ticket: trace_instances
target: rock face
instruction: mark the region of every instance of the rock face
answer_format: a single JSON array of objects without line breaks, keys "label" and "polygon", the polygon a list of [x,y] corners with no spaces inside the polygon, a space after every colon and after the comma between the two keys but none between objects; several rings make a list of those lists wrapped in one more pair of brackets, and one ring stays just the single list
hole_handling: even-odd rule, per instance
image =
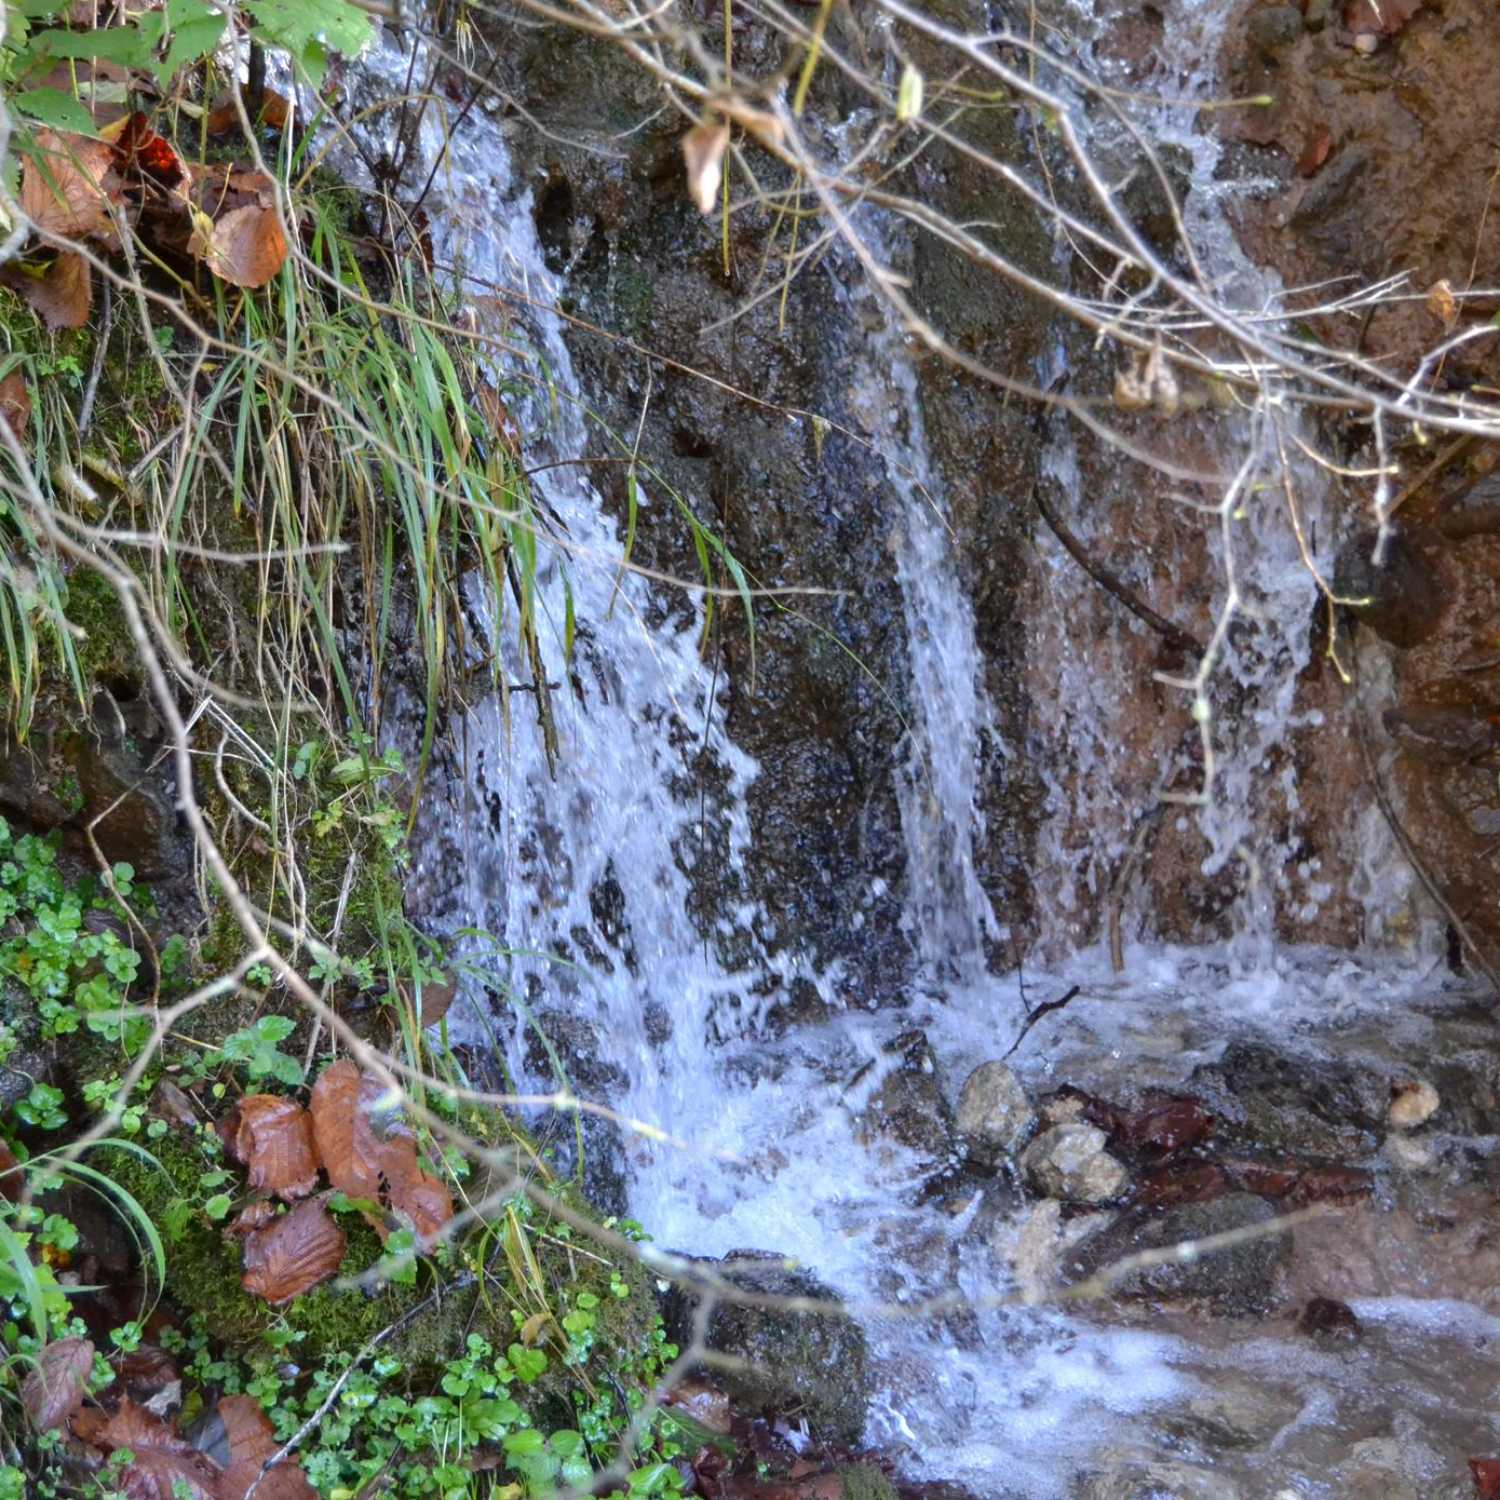
[{"label": "rock face", "polygon": [[[854,1447],[860,1442],[872,1387],[864,1331],[849,1316],[838,1312],[813,1312],[721,1301],[708,1319],[705,1346],[728,1362],[715,1361],[712,1375],[738,1405],[751,1411],[804,1420],[819,1439]],[[723,1273],[732,1284],[753,1296],[837,1303],[837,1293],[808,1272],[788,1269],[783,1258],[760,1251],[737,1251],[725,1259],[735,1267]],[[692,1344],[698,1299],[680,1289],[669,1295],[664,1312],[669,1336],[685,1349]]]},{"label": "rock face", "polygon": [[952,1134],[952,1117],[939,1077],[936,1058],[925,1036],[919,1030],[900,1034],[885,1050],[899,1054],[901,1061],[881,1082],[865,1108],[856,1133],[866,1143],[886,1140],[917,1153],[927,1166],[938,1163],[950,1153]]},{"label": "rock face", "polygon": [[1094,1126],[1081,1123],[1055,1125],[1035,1139],[1022,1155],[1021,1164],[1024,1171],[1040,1192],[1049,1197],[1080,1203],[1104,1203],[1120,1195],[1128,1184],[1129,1174],[1125,1166],[1106,1151],[1107,1134]]},{"label": "rock face", "polygon": [[971,1156],[982,1162],[993,1162],[1002,1157],[1014,1156],[1036,1123],[1036,1115],[1026,1094],[1012,1070],[1004,1062],[987,1062],[976,1068],[968,1077],[961,1092],[957,1116],[957,1128]]}]

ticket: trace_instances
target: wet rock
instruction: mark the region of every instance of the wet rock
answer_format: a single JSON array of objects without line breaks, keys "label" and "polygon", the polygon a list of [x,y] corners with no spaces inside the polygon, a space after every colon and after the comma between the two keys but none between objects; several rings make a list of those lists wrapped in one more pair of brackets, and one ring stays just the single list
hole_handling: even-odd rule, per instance
[{"label": "wet rock", "polygon": [[1206,1099],[1226,1132],[1254,1148],[1296,1155],[1345,1160],[1365,1156],[1378,1146],[1389,1098],[1385,1079],[1343,1063],[1296,1057],[1260,1041],[1230,1043],[1218,1062],[1197,1068],[1189,1079],[1192,1090]]},{"label": "wet rock", "polygon": [[7,1113],[14,1104],[28,1093],[35,1083],[51,1081],[54,1058],[52,1050],[44,1045],[34,1003],[29,994],[13,979],[0,977],[0,1018],[9,1030],[14,1043],[13,1050],[0,1063],[0,1114]]},{"label": "wet rock", "polygon": [[1404,1456],[1399,1443],[1393,1438],[1371,1438],[1354,1444],[1348,1457],[1338,1468],[1337,1475],[1340,1496],[1352,1500],[1421,1500],[1421,1493],[1405,1470]]},{"label": "wet rock", "polygon": [[190,866],[188,837],[179,824],[170,772],[157,765],[153,745],[126,734],[83,731],[64,718],[39,715],[24,746],[0,726],[0,815],[20,825],[19,831],[62,831],[68,843],[94,866],[85,832],[90,826],[106,860],[130,863],[140,880],[155,881],[180,873]]},{"label": "wet rock", "polygon": [[[854,1446],[860,1441],[872,1386],[864,1331],[850,1316],[836,1310],[817,1312],[720,1300],[707,1321],[706,1347],[729,1362],[712,1367],[713,1380],[744,1410],[805,1421],[820,1440]],[[721,1274],[735,1287],[754,1296],[838,1304],[838,1293],[809,1272],[789,1268],[785,1258],[760,1251],[735,1251],[722,1262],[703,1262],[708,1268],[726,1267]],[[679,1287],[667,1297],[663,1312],[669,1336],[685,1349],[692,1345],[699,1297]]]},{"label": "wet rock", "polygon": [[1094,1126],[1080,1123],[1055,1125],[1033,1141],[1022,1155],[1022,1169],[1038,1191],[1049,1197],[1079,1203],[1102,1203],[1118,1197],[1129,1183],[1127,1168],[1106,1151],[1106,1133]]},{"label": "wet rock", "polygon": [[1129,1214],[1087,1240],[1067,1260],[1068,1279],[1074,1284],[1085,1281],[1133,1255],[1191,1245],[1215,1236],[1242,1231],[1245,1236],[1216,1249],[1192,1251],[1187,1259],[1176,1258],[1128,1272],[1112,1285],[1112,1294],[1123,1298],[1201,1301],[1224,1313],[1239,1315],[1262,1311],[1270,1304],[1278,1273],[1292,1252],[1291,1231],[1268,1227],[1279,1217],[1276,1208],[1248,1193],[1232,1193],[1209,1202],[1186,1205],[1151,1218]]},{"label": "wet rock", "polygon": [[1352,614],[1388,643],[1407,650],[1431,638],[1440,630],[1452,596],[1452,580],[1439,565],[1431,548],[1411,533],[1397,530],[1387,539],[1380,561],[1376,562],[1376,539],[1373,533],[1359,532],[1343,544],[1335,562],[1333,590],[1341,600],[1353,601],[1346,606]]},{"label": "wet rock", "polygon": [[1169,1412],[1160,1420],[1163,1430],[1177,1440],[1203,1445],[1211,1449],[1253,1449],[1267,1444],[1302,1412],[1304,1401],[1294,1389],[1220,1370],[1204,1370],[1195,1374],[1200,1384],[1182,1409]]},{"label": "wet rock", "polygon": [[1403,751],[1432,765],[1461,765],[1492,754],[1500,745],[1500,724],[1477,703],[1457,706],[1434,706],[1416,705],[1385,709],[1382,718],[1387,732]]},{"label": "wet rock", "polygon": [[1115,1455],[1104,1455],[1101,1469],[1082,1479],[1072,1492],[1076,1500],[1242,1500],[1244,1492],[1237,1483],[1207,1468],[1144,1455],[1131,1450]]},{"label": "wet rock", "polygon": [[1024,1090],[1013,1072],[1004,1062],[982,1063],[970,1074],[963,1087],[958,1105],[957,1128],[972,1158],[989,1163],[1016,1153],[1036,1123],[1036,1115]]},{"label": "wet rock", "polygon": [[856,1132],[861,1141],[872,1145],[886,1140],[912,1151],[931,1163],[945,1158],[951,1151],[953,1122],[932,1049],[921,1031],[902,1032],[885,1050],[900,1057],[898,1065],[879,1083],[862,1113]]},{"label": "wet rock", "polygon": [[1359,1341],[1362,1331],[1358,1317],[1347,1303],[1330,1297],[1319,1296],[1309,1299],[1297,1317],[1297,1330],[1322,1347],[1335,1347],[1350,1346]]}]

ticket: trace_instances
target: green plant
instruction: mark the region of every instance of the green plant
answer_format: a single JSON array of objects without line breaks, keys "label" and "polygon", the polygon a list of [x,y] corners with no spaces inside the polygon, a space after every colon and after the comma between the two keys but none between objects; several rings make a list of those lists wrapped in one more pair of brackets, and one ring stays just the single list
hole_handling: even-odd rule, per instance
[{"label": "green plant", "polygon": [[223,1042],[222,1051],[225,1058],[243,1064],[252,1082],[270,1078],[289,1087],[299,1087],[303,1081],[303,1069],[300,1062],[279,1050],[278,1044],[291,1036],[295,1029],[295,1022],[279,1013],[259,1017],[250,1027],[231,1033]]}]

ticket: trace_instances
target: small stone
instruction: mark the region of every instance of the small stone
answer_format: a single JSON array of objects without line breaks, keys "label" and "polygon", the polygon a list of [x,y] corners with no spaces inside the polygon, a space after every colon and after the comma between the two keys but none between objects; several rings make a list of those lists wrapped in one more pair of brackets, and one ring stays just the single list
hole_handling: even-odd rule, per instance
[{"label": "small stone", "polygon": [[957,1124],[972,1156],[985,1161],[1014,1155],[1036,1123],[1036,1116],[1026,1095],[1012,1070],[1003,1062],[987,1062],[976,1068],[964,1083],[959,1102]]},{"label": "small stone", "polygon": [[1319,1295],[1310,1299],[1299,1314],[1296,1328],[1320,1345],[1326,1347],[1357,1344],[1362,1335],[1360,1321],[1348,1303]]},{"label": "small stone", "polygon": [[1402,1135],[1392,1135],[1386,1141],[1383,1151],[1388,1161],[1399,1170],[1411,1172],[1423,1172],[1434,1164],[1434,1153],[1424,1140]]},{"label": "small stone", "polygon": [[1105,1150],[1107,1137],[1102,1130],[1088,1124],[1074,1123],[1054,1126],[1032,1142],[1023,1155],[1021,1164],[1027,1175],[1043,1195],[1072,1202],[1102,1203],[1119,1196],[1129,1183],[1128,1170]]},{"label": "small stone", "polygon": [[1388,1112],[1389,1123],[1397,1130],[1410,1130],[1425,1123],[1437,1112],[1441,1101],[1437,1090],[1425,1079],[1411,1079],[1396,1086]]},{"label": "small stone", "polygon": [[1247,29],[1250,40],[1264,54],[1272,54],[1295,43],[1303,31],[1303,19],[1301,11],[1296,5],[1275,5],[1256,11],[1248,20]]},{"label": "small stone", "polygon": [[1373,55],[1377,50],[1380,44],[1380,37],[1374,33],[1360,33],[1353,38],[1353,46],[1355,51],[1366,56]]}]

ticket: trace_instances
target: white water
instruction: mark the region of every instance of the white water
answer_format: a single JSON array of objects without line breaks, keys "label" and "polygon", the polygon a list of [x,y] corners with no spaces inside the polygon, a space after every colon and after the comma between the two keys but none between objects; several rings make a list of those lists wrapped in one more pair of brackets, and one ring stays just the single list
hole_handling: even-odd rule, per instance
[{"label": "white water", "polygon": [[[615,595],[620,536],[579,470],[561,466],[537,477],[538,493],[561,521],[580,634],[572,670],[562,657],[562,560],[544,564],[547,666],[562,746],[554,781],[527,696],[515,695],[508,725],[491,697],[463,725],[464,756],[420,876],[429,919],[449,934],[481,927],[498,943],[465,939],[468,954],[516,998],[591,1020],[626,1084],[606,1102],[666,1127],[695,1150],[632,1142],[632,1209],[664,1244],[702,1254],[763,1247],[798,1257],[860,1308],[872,1341],[879,1384],[866,1435],[916,1475],[962,1480],[982,1496],[1059,1497],[1105,1450],[1157,1442],[1156,1421],[1236,1366],[1289,1381],[1295,1413],[1265,1450],[1235,1460],[1260,1495],[1291,1483],[1303,1497],[1340,1494],[1327,1454],[1345,1410],[1366,1410],[1401,1379],[1415,1404],[1440,1405],[1443,1370],[1412,1374],[1420,1310],[1370,1305],[1378,1331],[1352,1370],[1270,1334],[1230,1350],[1185,1332],[1127,1328],[1057,1309],[1008,1307],[1020,1220],[974,1201],[955,1215],[913,1206],[924,1169],[901,1149],[860,1143],[856,1117],[868,1091],[848,1084],[898,1030],[925,1028],[952,1096],[971,1066],[1005,1051],[1025,1010],[1019,978],[984,979],[981,945],[1001,929],[973,875],[978,744],[995,729],[982,687],[972,608],[959,587],[925,448],[913,372],[888,333],[853,379],[882,414],[870,433],[901,506],[898,571],[906,603],[915,714],[902,807],[915,900],[907,924],[929,980],[961,976],[895,1014],[838,1017],[776,1043],[758,1035],[711,1046],[710,1014],[746,980],[720,967],[713,938],[690,920],[687,876],[703,809],[676,789],[694,783],[700,746],[728,770],[728,792],[707,814],[723,821],[731,868],[751,850],[744,791],[760,770],[724,737],[712,668],[699,657],[697,618],[663,620],[649,587],[627,578]],[[1256,773],[1294,726],[1290,689],[1307,656],[1302,622],[1312,590],[1274,504],[1257,505],[1235,539],[1244,592],[1264,606],[1224,662],[1252,705],[1226,738],[1217,800],[1203,821],[1209,864],[1251,854],[1267,904],[1240,914],[1248,945],[1220,952],[1133,946],[1121,984],[1095,948],[1025,978],[1030,1003],[1084,986],[1067,1016],[1039,1025],[1016,1061],[1033,1092],[1066,1081],[1104,1089],[1177,1082],[1223,1043],[1226,1023],[1304,1039],[1381,1014],[1424,986],[1420,976],[1320,952],[1273,952],[1268,901],[1287,894]],[[583,453],[584,403],[552,304],[558,290],[536,244],[530,191],[515,179],[503,130],[477,110],[459,131],[429,207],[437,252],[484,286],[520,291],[532,302],[508,304],[513,330],[537,355],[498,372],[530,379],[533,395],[517,413],[537,463]],[[1052,785],[1057,814],[1044,856],[1056,870],[1063,917],[1106,864],[1079,874],[1064,811],[1117,854],[1135,805],[1116,788],[1109,727],[1118,641],[1059,639],[1055,708],[1068,743]],[[1052,619],[1081,620],[1087,584],[1041,541]],[[958,1287],[975,1302],[974,1318],[958,1328],[893,1312]],[[405,80],[406,55],[389,46],[366,63],[371,96]],[[528,1071],[519,1011],[502,1008],[494,1018],[513,1070]],[[1200,187],[1212,176],[1212,146],[1166,114],[1156,126],[1191,143]],[[1470,1440],[1492,1419],[1466,1396],[1449,1398],[1447,1416]],[[1070,499],[1081,504],[1067,438],[1058,434],[1047,461]],[[1487,1329],[1457,1317],[1443,1331],[1469,1360]],[[1226,255],[1221,218],[1195,204],[1194,229]],[[753,912],[720,912],[725,931],[748,932]],[[422,137],[428,161],[443,143],[435,118]],[[530,666],[510,655],[510,680],[530,681]]]}]

